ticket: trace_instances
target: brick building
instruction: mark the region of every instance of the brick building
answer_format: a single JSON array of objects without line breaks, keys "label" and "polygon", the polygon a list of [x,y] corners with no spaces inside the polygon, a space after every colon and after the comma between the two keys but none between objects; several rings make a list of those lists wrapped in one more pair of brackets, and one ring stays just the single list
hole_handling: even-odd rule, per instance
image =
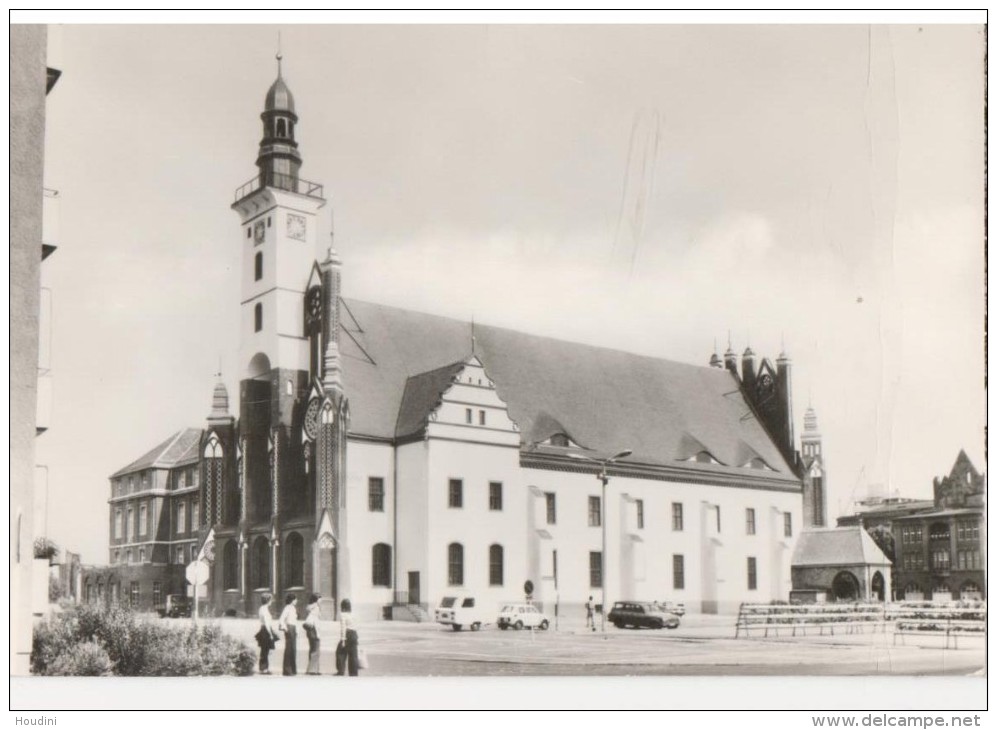
[{"label": "brick building", "polygon": [[125,601],[142,611],[162,606],[168,594],[187,592],[184,571],[185,566],[197,556],[199,545],[199,444],[202,434],[199,429],[186,429],[175,434],[110,477],[111,496],[109,500],[109,570],[87,570],[82,582],[83,601]]},{"label": "brick building", "polygon": [[975,468],[964,451],[960,451],[949,475],[934,480],[934,500],[930,507],[914,513],[895,517],[892,527],[896,548],[896,582],[899,597],[909,600],[928,599],[942,601],[957,599],[980,599],[986,596],[986,553],[984,505],[985,479]]}]

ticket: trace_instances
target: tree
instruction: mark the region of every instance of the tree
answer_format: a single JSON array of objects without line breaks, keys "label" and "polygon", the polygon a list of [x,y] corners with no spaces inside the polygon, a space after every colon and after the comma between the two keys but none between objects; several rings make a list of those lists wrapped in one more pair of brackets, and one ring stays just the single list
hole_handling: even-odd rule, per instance
[{"label": "tree", "polygon": [[60,550],[59,546],[48,538],[40,537],[34,541],[34,557],[37,559],[47,559],[51,562],[59,556]]},{"label": "tree", "polygon": [[877,525],[866,530],[877,545],[890,561],[891,563],[895,562],[895,540],[893,535],[889,528],[885,525]]}]

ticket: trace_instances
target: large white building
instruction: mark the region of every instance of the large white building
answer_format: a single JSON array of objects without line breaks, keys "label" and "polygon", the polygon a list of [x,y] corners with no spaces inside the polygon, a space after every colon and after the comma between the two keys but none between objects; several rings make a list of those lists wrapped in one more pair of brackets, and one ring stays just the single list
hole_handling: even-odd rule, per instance
[{"label": "large white building", "polygon": [[[469,594],[486,608],[522,598],[527,580],[545,609],[630,598],[683,601],[691,611],[733,611],[742,602],[789,598],[793,541],[804,525],[802,463],[794,447],[789,358],[758,361],[749,349],[739,361],[733,352],[699,367],[341,298],[342,264],[332,249],[316,263],[317,211],[326,203],[322,187],[300,178],[294,99],[279,73],[265,100],[257,175],[235,193],[242,286],[241,379],[238,420],[230,410],[224,386],[218,384],[200,444],[200,541],[213,540],[209,601],[214,612],[252,613],[262,592],[318,591],[330,616],[340,598],[351,597],[356,612],[373,617],[390,605],[398,616],[409,606],[432,607],[445,595]],[[607,466],[605,489],[597,462],[625,450],[632,452]]]}]

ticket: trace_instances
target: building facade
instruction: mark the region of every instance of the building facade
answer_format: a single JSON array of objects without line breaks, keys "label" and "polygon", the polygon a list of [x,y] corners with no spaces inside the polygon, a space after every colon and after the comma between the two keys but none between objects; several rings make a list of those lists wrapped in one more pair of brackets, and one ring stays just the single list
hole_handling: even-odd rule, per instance
[{"label": "building facade", "polygon": [[899,597],[908,600],[980,600],[986,597],[986,529],[984,513],[985,483],[983,475],[977,471],[964,451],[960,451],[949,475],[934,480],[934,501],[930,508],[894,519],[892,528],[896,549],[896,581]]},{"label": "building facade", "polygon": [[[734,611],[741,602],[787,599],[791,584],[790,559],[798,532],[815,518],[803,510],[803,461],[794,446],[790,359],[783,353],[774,364],[751,353],[714,355],[709,367],[688,365],[343,298],[343,264],[332,248],[317,262],[318,211],[327,203],[322,185],[301,179],[297,109],[278,62],[278,76],[265,97],[256,175],[235,192],[241,283],[240,380],[237,415],[221,382],[216,386],[206,424],[182,438],[197,447],[172,464],[145,457],[112,477],[112,488],[125,479],[129,491],[111,497],[112,560],[142,549],[155,572],[170,569],[170,552],[182,542],[210,561],[208,600],[211,612],[253,615],[262,593],[319,592],[326,616],[347,596],[360,616],[420,614],[449,594],[473,595],[484,608],[523,599],[526,580],[534,584],[533,599],[550,611],[626,599],[683,601],[693,612]],[[169,489],[170,475],[197,466],[197,536],[166,531],[166,560],[151,532],[184,493]],[[149,534],[128,533],[144,502]],[[92,596],[108,595],[106,578]],[[624,451],[629,455],[607,465],[606,458]]]},{"label": "building facade", "polygon": [[40,393],[43,397],[48,387],[40,365],[41,297],[41,263],[55,248],[52,241],[46,239],[45,227],[44,148],[46,100],[61,72],[47,66],[47,33],[44,25],[11,25],[10,32],[10,478],[9,543],[11,604],[10,637],[10,674],[21,675],[29,673],[33,618],[32,601],[38,587],[33,586],[33,544],[41,526],[35,524],[35,438],[48,427],[47,412],[39,409]]},{"label": "building facade", "polygon": [[188,594],[184,568],[199,555],[200,464],[199,449],[202,433],[201,429],[186,429],[175,434],[110,477],[111,495],[109,499],[109,569],[86,569],[82,582],[82,599],[86,602],[124,602],[139,610],[152,610],[163,607],[167,594]]}]

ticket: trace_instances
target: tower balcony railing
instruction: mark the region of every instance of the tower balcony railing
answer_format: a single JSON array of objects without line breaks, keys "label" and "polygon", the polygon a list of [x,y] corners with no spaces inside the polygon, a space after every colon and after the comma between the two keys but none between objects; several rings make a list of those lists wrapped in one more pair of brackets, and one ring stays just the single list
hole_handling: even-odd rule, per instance
[{"label": "tower balcony railing", "polygon": [[238,202],[264,187],[271,187],[319,199],[323,198],[323,185],[305,180],[297,176],[281,173],[269,173],[264,176],[258,175],[237,189],[234,196],[234,202]]}]

